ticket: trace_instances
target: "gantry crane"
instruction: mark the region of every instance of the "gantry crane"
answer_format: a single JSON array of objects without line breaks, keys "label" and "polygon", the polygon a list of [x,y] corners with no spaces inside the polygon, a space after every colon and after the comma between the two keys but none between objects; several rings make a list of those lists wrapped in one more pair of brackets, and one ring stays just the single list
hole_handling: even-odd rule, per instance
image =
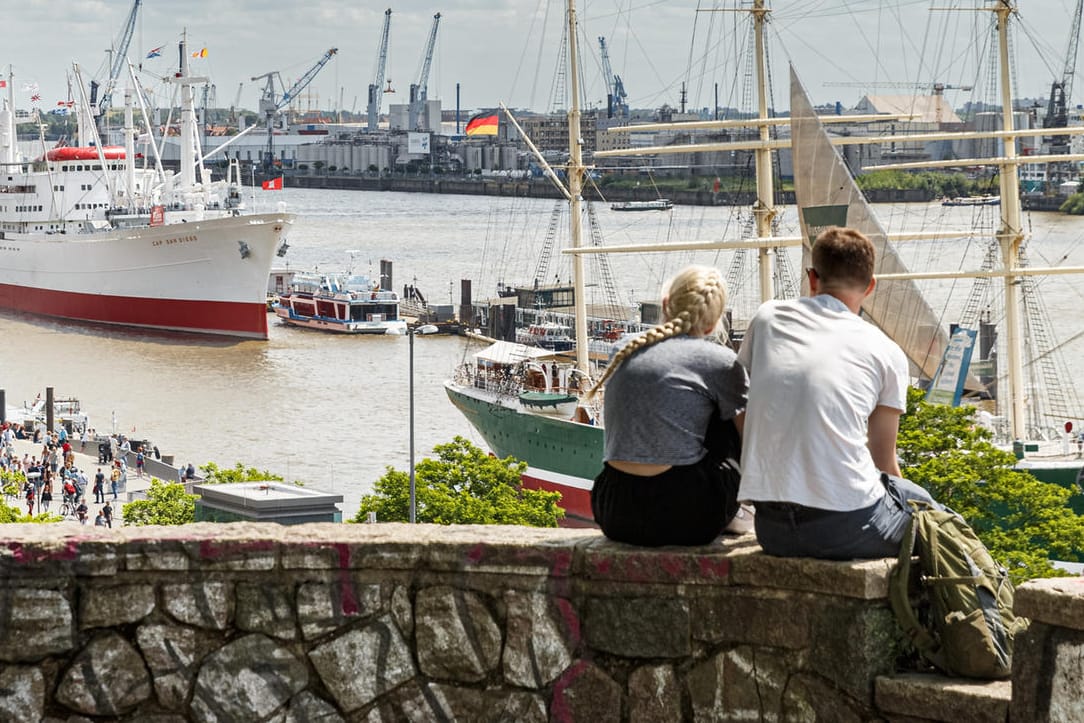
[{"label": "gantry crane", "polygon": [[600,36],[599,40],[604,77],[607,84],[607,118],[628,118],[628,109],[625,99],[627,95],[622,80],[619,75],[614,74],[611,67],[607,45],[604,37]]},{"label": "gantry crane", "polygon": [[295,96],[309,84],[323,67],[339,51],[333,47],[328,50],[313,67],[308,70],[304,75],[287,90],[283,91],[281,96],[277,95],[275,83],[277,78],[279,88],[283,87],[281,76],[277,70],[258,76],[251,77],[252,82],[266,78],[265,87],[261,97],[259,108],[260,112],[264,114],[267,127],[267,145],[263,160],[263,168],[270,169],[274,164],[273,140],[274,124],[274,117],[293,100]]},{"label": "gantry crane", "polygon": [[388,8],[385,12],[385,16],[382,33],[382,38],[379,46],[377,60],[377,70],[374,84],[370,84],[368,88],[367,125],[367,131],[375,131],[378,126],[378,121],[384,88],[384,82],[387,57],[391,14],[392,10]]},{"label": "gantry crane", "polygon": [[[103,123],[111,104],[111,98],[121,71],[125,65],[139,10],[142,0],[134,0],[133,4],[126,21],[118,45],[110,51],[109,74],[103,85],[96,81],[91,81],[89,102],[93,107],[97,102],[97,106],[93,111],[99,119],[99,124]],[[101,100],[97,100],[98,90],[104,85]]]},{"label": "gantry crane", "polygon": [[433,23],[426,47],[418,82],[410,85],[408,112],[408,130],[420,130],[420,118],[427,100],[427,82],[432,60],[441,13],[437,12],[433,17]]},{"label": "gantry crane", "polygon": [[[1050,97],[1046,104],[1046,115],[1043,119],[1043,128],[1063,128],[1069,126],[1069,101],[1073,86],[1073,76],[1076,72],[1076,47],[1080,43],[1081,29],[1081,13],[1084,9],[1084,0],[1076,0],[1076,10],[1073,14],[1073,22],[1069,29],[1069,47],[1066,53],[1066,67],[1062,70],[1061,79],[1050,83]],[[1043,139],[1049,149],[1047,153],[1069,153],[1069,135],[1050,135]],[[1052,164],[1046,168],[1060,176],[1061,164]]]}]

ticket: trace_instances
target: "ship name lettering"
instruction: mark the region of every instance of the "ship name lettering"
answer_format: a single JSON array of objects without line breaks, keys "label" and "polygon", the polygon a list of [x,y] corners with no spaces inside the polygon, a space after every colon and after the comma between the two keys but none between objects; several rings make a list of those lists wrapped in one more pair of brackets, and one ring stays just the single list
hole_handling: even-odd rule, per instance
[{"label": "ship name lettering", "polygon": [[174,245],[180,243],[192,242],[197,240],[196,235],[187,235],[173,238],[155,240],[152,242],[152,246]]}]

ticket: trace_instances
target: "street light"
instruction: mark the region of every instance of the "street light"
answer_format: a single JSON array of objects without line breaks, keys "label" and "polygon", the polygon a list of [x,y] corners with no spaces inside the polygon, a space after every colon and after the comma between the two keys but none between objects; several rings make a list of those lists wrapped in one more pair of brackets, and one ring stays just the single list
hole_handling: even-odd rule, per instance
[{"label": "street light", "polygon": [[415,442],[414,435],[415,429],[414,406],[414,346],[415,330],[413,326],[408,326],[409,348],[409,461],[410,523],[416,523],[416,498],[415,475]]}]

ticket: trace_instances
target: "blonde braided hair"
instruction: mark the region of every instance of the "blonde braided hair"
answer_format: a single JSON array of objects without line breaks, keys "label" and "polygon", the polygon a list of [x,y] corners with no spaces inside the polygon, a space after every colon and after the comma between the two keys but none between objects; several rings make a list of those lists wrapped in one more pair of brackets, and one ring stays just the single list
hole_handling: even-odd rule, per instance
[{"label": "blonde braided hair", "polygon": [[711,331],[717,324],[722,316],[726,302],[726,288],[722,277],[717,269],[706,266],[692,265],[683,269],[664,285],[663,312],[665,322],[642,333],[628,342],[614,357],[601,378],[588,392],[587,399],[592,398],[603,386],[616,369],[630,356],[640,350],[669,338],[683,334],[701,336]]}]

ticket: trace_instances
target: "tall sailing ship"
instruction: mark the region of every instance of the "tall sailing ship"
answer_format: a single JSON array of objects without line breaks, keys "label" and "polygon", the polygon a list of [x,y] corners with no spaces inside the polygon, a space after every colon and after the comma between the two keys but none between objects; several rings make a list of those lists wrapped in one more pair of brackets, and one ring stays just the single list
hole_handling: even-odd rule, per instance
[{"label": "tall sailing ship", "polygon": [[[915,377],[924,385],[931,383],[951,345],[944,317],[932,308],[916,281],[936,277],[946,272],[911,272],[896,249],[897,242],[944,237],[944,232],[885,232],[864,200],[833,146],[849,141],[824,135],[821,125],[834,122],[869,123],[895,119],[882,116],[837,116],[817,119],[810,106],[808,113],[820,129],[816,135],[807,131],[805,116],[781,120],[770,117],[765,90],[765,59],[762,51],[757,56],[758,117],[749,121],[713,121],[681,125],[685,127],[755,127],[759,138],[711,145],[712,150],[752,150],[756,164],[757,198],[754,208],[755,236],[739,240],[632,246],[582,247],[577,236],[581,187],[585,171],[575,131],[570,133],[570,158],[567,170],[573,253],[575,261],[590,253],[608,253],[724,249],[757,253],[761,300],[787,293],[778,286],[780,261],[790,246],[807,250],[817,226],[841,222],[868,230],[879,250],[878,289],[862,308],[865,316],[892,336],[907,354]],[[445,386],[449,397],[497,455],[518,457],[529,464],[523,478],[524,486],[560,491],[563,505],[572,520],[590,521],[590,488],[602,464],[603,434],[598,405],[580,404],[572,415],[528,404],[525,398],[527,370],[545,365],[535,350],[502,343],[476,353]],[[996,136],[1005,142],[1003,157],[959,162],[955,164],[1001,163],[1001,210],[1003,225],[996,238],[1014,240],[1006,247],[1004,269],[984,269],[970,277],[1006,278],[1006,309],[1020,301],[1010,290],[1020,279],[1044,273],[1068,273],[1072,269],[1022,269],[1018,261],[1023,231],[1019,210],[1014,140],[1010,110]],[[774,235],[775,204],[770,152],[792,145],[797,189],[800,218],[805,234],[797,238]],[[1012,331],[1014,311],[1006,311],[1006,345],[1010,356],[1008,382],[1002,386],[1002,401],[1011,411],[1006,416],[1008,439],[1026,439],[1029,429],[1023,410],[1025,395],[1018,355],[1022,337]],[[577,358],[574,365],[549,358],[544,393],[574,399],[581,394],[589,371],[586,358],[585,317],[577,306]],[[1043,480],[1064,481],[1064,473],[1081,476],[1081,462],[1032,461],[1027,468]],[[763,49],[764,0],[756,0],[750,10],[757,49]],[[997,28],[1004,28],[1016,6],[1007,0],[996,2]],[[579,111],[575,89],[568,116],[570,129],[579,128]],[[786,123],[794,127],[791,140],[772,139],[771,132]],[[909,141],[947,140],[952,134],[909,135]],[[672,146],[637,149],[636,154],[681,152]],[[574,2],[568,8],[569,38],[576,38]],[[1007,80],[1002,84],[1004,108],[1013,108]],[[570,77],[575,79],[575,42],[570,42]],[[583,290],[582,267],[574,265],[576,289]],[[983,387],[974,374],[966,376],[971,388]],[[629,155],[631,151],[605,151],[594,156]],[[705,149],[702,144],[688,147],[688,152]],[[881,142],[875,136],[854,142]],[[1002,53],[1007,53],[1007,38],[1002,38]],[[1030,156],[1029,162],[1042,162],[1042,157]],[[1057,162],[1074,160],[1063,154]]]},{"label": "tall sailing ship", "polygon": [[[72,107],[78,118],[78,140],[75,146],[44,147],[34,159],[18,158],[13,85],[9,72],[6,85],[9,91],[0,110],[0,309],[87,322],[258,339],[267,339],[266,286],[273,259],[286,248],[284,241],[294,216],[284,212],[249,214],[243,210],[239,164],[231,160],[224,179],[214,180],[199,147],[192,85],[207,80],[190,75],[184,40],[179,45],[179,68],[170,81],[179,85],[181,160],[178,174],[163,170],[154,141],[144,145],[144,162],[136,152],[136,136],[154,138],[146,111],[136,129],[133,104],[146,108],[140,91],[126,91],[124,146],[104,146],[97,133],[85,94]],[[132,88],[139,88],[132,73]]]}]

